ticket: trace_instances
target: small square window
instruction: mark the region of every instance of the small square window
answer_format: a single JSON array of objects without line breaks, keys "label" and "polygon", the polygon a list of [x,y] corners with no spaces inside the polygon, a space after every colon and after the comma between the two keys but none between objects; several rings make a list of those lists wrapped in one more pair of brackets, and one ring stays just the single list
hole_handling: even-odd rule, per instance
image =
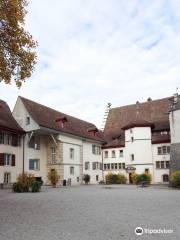
[{"label": "small square window", "polygon": [[29,125],[30,123],[30,117],[28,115],[26,118],[26,125]]}]

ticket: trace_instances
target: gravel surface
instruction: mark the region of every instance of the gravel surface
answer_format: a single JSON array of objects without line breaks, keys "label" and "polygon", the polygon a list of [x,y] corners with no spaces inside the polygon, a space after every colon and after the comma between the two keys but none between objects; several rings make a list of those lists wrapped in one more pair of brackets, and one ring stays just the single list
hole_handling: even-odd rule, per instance
[{"label": "gravel surface", "polygon": [[[9,190],[0,190],[0,240],[110,240],[129,239],[127,240],[140,239],[168,239],[172,240],[176,239],[180,240],[180,190],[174,190],[166,188],[156,187],[152,187],[142,188],[134,186],[123,185],[113,186],[93,185],[95,186],[85,186],[57,188],[43,188],[42,192],[38,193],[23,193],[19,194],[13,193]],[[143,228],[156,229],[172,229],[174,233],[160,234],[144,234],[141,236],[136,236],[134,229],[139,226]]]}]

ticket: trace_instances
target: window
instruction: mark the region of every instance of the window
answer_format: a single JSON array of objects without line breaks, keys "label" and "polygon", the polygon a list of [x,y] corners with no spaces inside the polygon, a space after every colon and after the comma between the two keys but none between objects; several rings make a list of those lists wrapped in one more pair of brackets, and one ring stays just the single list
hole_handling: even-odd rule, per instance
[{"label": "window", "polygon": [[104,156],[106,158],[108,158],[108,151],[105,151]]},{"label": "window", "polygon": [[77,182],[79,182],[79,177],[77,177]]},{"label": "window", "polygon": [[96,155],[101,155],[101,147],[96,145],[92,145],[92,153]]},{"label": "window", "polygon": [[85,162],[85,170],[89,170],[90,166],[89,162]]},{"label": "window", "polygon": [[160,167],[160,161],[156,161],[156,168],[159,169]]},{"label": "window", "polygon": [[74,149],[72,148],[70,148],[70,159],[74,159]]},{"label": "window", "polygon": [[100,168],[100,164],[97,162],[93,162],[92,165],[92,169],[95,170],[99,169]]},{"label": "window", "polygon": [[4,161],[5,159],[4,164],[6,166],[11,166],[12,164],[12,155],[10,154],[5,154],[4,157]]},{"label": "window", "polygon": [[114,170],[114,163],[111,163],[111,169]]},{"label": "window", "polygon": [[11,180],[11,174],[9,172],[5,172],[4,175],[4,184],[10,184]]},{"label": "window", "polygon": [[70,168],[70,175],[74,175],[74,167],[72,165]]},{"label": "window", "polygon": [[119,152],[119,156],[122,157],[123,157],[123,150],[120,150]]},{"label": "window", "polygon": [[169,175],[167,174],[165,174],[161,177],[163,177],[163,182],[169,182]]},{"label": "window", "polygon": [[121,163],[117,164],[119,165],[119,169],[121,169],[122,165],[121,167]]},{"label": "window", "polygon": [[40,160],[38,159],[30,159],[29,162],[29,170],[40,170]]},{"label": "window", "polygon": [[161,146],[163,147],[158,147],[158,155],[161,155],[170,154],[170,146]]},{"label": "window", "polygon": [[166,161],[166,169],[169,169],[170,167],[170,162],[168,161]]},{"label": "window", "polygon": [[56,163],[56,147],[51,147],[51,159],[52,163]]},{"label": "window", "polygon": [[40,150],[40,137],[36,136],[32,136],[29,142],[29,148],[33,148],[37,150]]},{"label": "window", "polygon": [[115,163],[115,169],[117,169],[117,163]]},{"label": "window", "polygon": [[107,169],[110,170],[110,164],[107,164]]},{"label": "window", "polygon": [[133,133],[133,129],[130,129],[130,133],[132,134]]},{"label": "window", "polygon": [[122,168],[125,169],[125,163],[122,163]]},{"label": "window", "polygon": [[162,153],[162,148],[160,147],[158,147],[158,155],[161,155]]},{"label": "window", "polygon": [[28,115],[26,118],[26,125],[29,125],[30,123],[30,117]]},{"label": "window", "polygon": [[149,174],[149,169],[145,169],[145,173],[148,174]]},{"label": "window", "polygon": [[134,154],[131,154],[131,161],[134,161]]},{"label": "window", "polygon": [[99,177],[100,176],[96,175],[96,181],[99,181]]},{"label": "window", "polygon": [[131,142],[134,142],[134,137],[131,137]]},{"label": "window", "polygon": [[4,144],[4,139],[5,137],[3,132],[0,132],[0,144]]},{"label": "window", "polygon": [[169,155],[170,151],[170,146],[167,146],[167,152]]},{"label": "window", "polygon": [[108,165],[104,164],[104,170],[106,170],[107,166]]},{"label": "window", "polygon": [[111,155],[112,153],[111,157],[113,158],[117,157],[115,155],[115,150],[112,150]]},{"label": "window", "polygon": [[168,161],[156,161],[156,168],[159,169],[169,169],[170,167],[170,162]]}]

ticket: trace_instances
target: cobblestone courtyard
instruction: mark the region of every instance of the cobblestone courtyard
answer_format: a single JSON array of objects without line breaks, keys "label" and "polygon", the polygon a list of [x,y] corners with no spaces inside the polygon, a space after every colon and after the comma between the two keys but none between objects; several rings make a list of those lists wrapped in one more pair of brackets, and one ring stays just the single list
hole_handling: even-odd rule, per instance
[{"label": "cobblestone courtyard", "polygon": [[[85,186],[61,188],[54,189],[52,188],[43,189],[42,193],[34,193],[18,194],[12,193],[8,190],[0,190],[0,240],[70,240],[106,240],[111,239],[115,240],[124,239],[171,239],[180,239],[180,191],[166,188],[153,187],[145,188],[138,188],[135,186],[127,186]],[[170,234],[144,234],[141,236],[135,236],[134,229],[139,226],[144,228],[157,229],[161,228],[172,229],[174,232]]]}]

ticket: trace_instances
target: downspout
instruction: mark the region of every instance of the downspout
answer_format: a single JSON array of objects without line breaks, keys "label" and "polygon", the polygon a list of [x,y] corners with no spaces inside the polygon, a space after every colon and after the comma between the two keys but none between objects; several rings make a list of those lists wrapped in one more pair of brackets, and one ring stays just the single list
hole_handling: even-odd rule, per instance
[{"label": "downspout", "polygon": [[102,152],[102,173],[103,183],[104,181],[104,172],[103,167],[104,169],[103,158],[103,154],[104,156],[103,148],[101,152]]},{"label": "downspout", "polygon": [[23,175],[25,171],[24,172],[25,168],[25,135],[23,135]]}]

